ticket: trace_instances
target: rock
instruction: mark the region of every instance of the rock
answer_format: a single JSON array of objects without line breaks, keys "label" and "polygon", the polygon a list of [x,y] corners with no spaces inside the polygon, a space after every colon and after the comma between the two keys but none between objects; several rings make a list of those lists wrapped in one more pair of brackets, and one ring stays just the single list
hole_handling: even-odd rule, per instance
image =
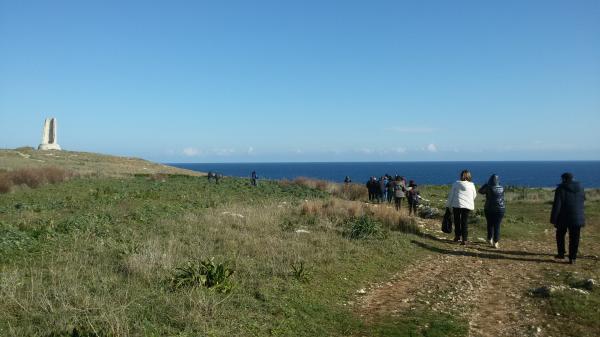
[{"label": "rock", "polygon": [[294,232],[299,233],[310,233],[310,231],[303,229],[298,229]]},{"label": "rock", "polygon": [[61,148],[57,142],[57,123],[55,118],[47,118],[45,121],[43,131],[41,144],[38,146],[38,150],[61,150]]},{"label": "rock", "polygon": [[362,294],[360,295],[366,294],[366,290],[364,288],[360,288],[362,289],[357,290],[357,294]]},{"label": "rock", "polygon": [[599,283],[593,279],[588,279],[584,281],[583,280],[582,287],[583,288],[590,291],[594,289],[597,285]]},{"label": "rock", "polygon": [[419,208],[419,216],[422,218],[428,219],[432,219],[441,217],[442,213],[439,209],[429,206],[425,206],[425,205]]}]

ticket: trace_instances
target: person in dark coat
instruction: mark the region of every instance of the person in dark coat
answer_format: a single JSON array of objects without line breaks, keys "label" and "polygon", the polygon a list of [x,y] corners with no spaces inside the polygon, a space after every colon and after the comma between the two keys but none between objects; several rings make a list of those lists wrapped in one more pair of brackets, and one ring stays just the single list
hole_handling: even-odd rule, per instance
[{"label": "person in dark coat", "polygon": [[558,253],[555,257],[559,259],[564,259],[565,255],[565,237],[567,232],[569,232],[569,263],[574,264],[576,260],[577,256],[581,228],[585,225],[584,207],[585,195],[584,190],[580,183],[573,180],[573,174],[564,172],[561,176],[562,182],[556,187],[550,222],[556,227],[556,238]]},{"label": "person in dark coat", "polygon": [[251,176],[251,185],[253,186],[257,186],[257,182],[258,176],[256,172],[257,171],[252,171]]},{"label": "person in dark coat", "polygon": [[377,190],[378,188],[378,184],[375,177],[372,176],[366,184],[366,186],[368,190],[368,195],[369,201],[374,201],[376,198]]},{"label": "person in dark coat", "polygon": [[413,214],[417,216],[417,208],[419,203],[420,195],[417,184],[412,180],[410,180],[408,187],[407,198],[409,209],[409,215]]},{"label": "person in dark coat", "polygon": [[499,248],[500,230],[500,225],[505,213],[504,188],[499,183],[499,176],[493,173],[486,184],[485,184],[479,189],[479,193],[484,194],[486,197],[484,211],[487,223],[487,239],[491,246],[495,248]]}]

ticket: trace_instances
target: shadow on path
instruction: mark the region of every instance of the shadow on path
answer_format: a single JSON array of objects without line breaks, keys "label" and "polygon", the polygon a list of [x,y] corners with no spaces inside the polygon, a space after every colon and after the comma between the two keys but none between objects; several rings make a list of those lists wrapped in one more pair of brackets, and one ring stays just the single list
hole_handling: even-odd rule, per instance
[{"label": "shadow on path", "polygon": [[[476,251],[469,250],[469,246],[463,250],[454,250],[446,249],[438,247],[419,241],[415,240],[411,240],[411,244],[412,243],[422,248],[438,253],[447,255],[462,256],[498,260],[510,260],[526,262],[547,263],[555,264],[558,263],[565,263],[549,259],[545,259],[525,258],[509,256],[502,255],[503,251],[499,251],[496,253],[483,253],[478,251],[482,251],[482,249],[479,249]],[[438,241],[450,241],[448,240],[442,240],[438,239]]]}]

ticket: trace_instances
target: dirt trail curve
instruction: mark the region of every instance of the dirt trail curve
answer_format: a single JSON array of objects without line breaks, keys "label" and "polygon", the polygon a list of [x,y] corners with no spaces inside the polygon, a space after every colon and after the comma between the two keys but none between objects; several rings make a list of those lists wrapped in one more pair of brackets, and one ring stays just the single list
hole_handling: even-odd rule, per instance
[{"label": "dirt trail curve", "polygon": [[473,238],[474,242],[466,247],[441,237],[443,234],[437,230],[437,222],[426,223],[430,237],[414,240],[414,244],[434,252],[429,257],[414,264],[393,277],[389,282],[372,285],[364,296],[357,301],[357,313],[362,316],[367,323],[383,316],[401,316],[403,312],[421,305],[434,311],[462,315],[469,323],[469,336],[546,336],[547,324],[536,307],[531,297],[527,296],[527,290],[541,285],[544,272],[566,269],[565,262],[558,262],[553,259],[553,246],[549,245],[551,238],[545,238],[541,244],[523,241],[502,241],[500,249],[493,249],[479,238]]}]

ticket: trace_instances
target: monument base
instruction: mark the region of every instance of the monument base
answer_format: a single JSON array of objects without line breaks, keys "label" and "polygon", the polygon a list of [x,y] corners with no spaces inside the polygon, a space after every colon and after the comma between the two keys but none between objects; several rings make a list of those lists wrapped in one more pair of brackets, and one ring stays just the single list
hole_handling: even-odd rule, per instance
[{"label": "monument base", "polygon": [[61,147],[57,144],[41,144],[38,146],[38,150],[61,150]]}]

